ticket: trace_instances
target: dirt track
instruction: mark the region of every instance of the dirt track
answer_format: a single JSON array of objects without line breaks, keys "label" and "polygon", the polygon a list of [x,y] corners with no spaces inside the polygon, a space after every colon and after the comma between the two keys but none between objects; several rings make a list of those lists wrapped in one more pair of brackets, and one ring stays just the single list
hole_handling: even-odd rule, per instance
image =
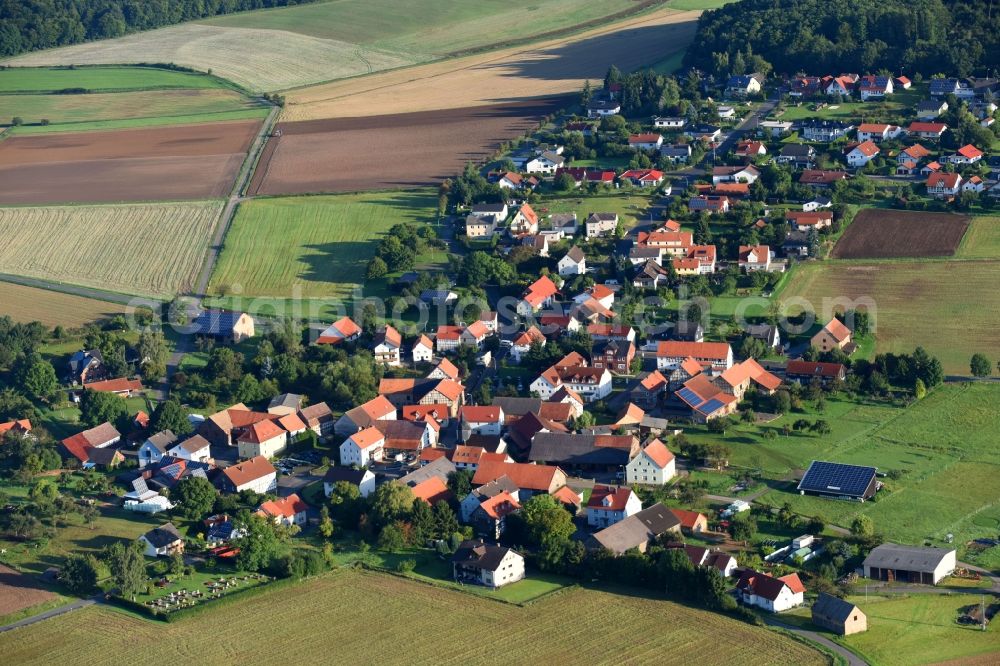
[{"label": "dirt track", "polygon": [[290,91],[286,94],[287,106],[282,118],[289,121],[402,113],[523,101],[580,91],[585,79],[602,80],[608,67],[614,64],[624,71],[655,63],[683,50],[693,36],[700,12],[663,9],[644,16],[533,46],[491,52]]},{"label": "dirt track", "polygon": [[320,192],[340,192],[433,185],[457,174],[468,161],[477,162],[492,152],[500,142],[522,134],[536,125],[540,118],[565,104],[565,99],[556,98],[540,101],[430,112],[281,123],[282,137],[270,139],[259,164],[249,191],[253,194],[296,194]]},{"label": "dirt track", "polygon": [[832,257],[842,259],[861,259],[954,256],[970,223],[969,216],[946,213],[931,213],[874,209],[861,210],[834,247]]},{"label": "dirt track", "polygon": [[78,202],[140,201],[162,199],[192,199],[221,197],[228,192],[260,123],[256,121],[237,121],[196,125],[15,137],[0,142],[0,204],[32,204]]}]

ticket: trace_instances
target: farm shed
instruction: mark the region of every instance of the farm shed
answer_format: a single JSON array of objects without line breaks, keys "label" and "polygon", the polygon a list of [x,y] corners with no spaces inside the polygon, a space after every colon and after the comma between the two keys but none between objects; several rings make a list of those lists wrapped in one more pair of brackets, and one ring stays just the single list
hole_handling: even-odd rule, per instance
[{"label": "farm shed", "polygon": [[843,499],[862,501],[872,498],[880,485],[876,478],[876,468],[813,460],[797,488],[802,495],[808,494]]},{"label": "farm shed", "polygon": [[840,635],[845,636],[863,632],[867,630],[867,617],[856,605],[834,596],[824,593],[820,593],[812,607],[812,622],[818,626]]},{"label": "farm shed", "polygon": [[952,573],[956,566],[956,551],[952,549],[926,547],[906,546],[889,543],[885,543],[873,549],[863,562],[864,575],[871,579],[936,585],[939,581]]}]

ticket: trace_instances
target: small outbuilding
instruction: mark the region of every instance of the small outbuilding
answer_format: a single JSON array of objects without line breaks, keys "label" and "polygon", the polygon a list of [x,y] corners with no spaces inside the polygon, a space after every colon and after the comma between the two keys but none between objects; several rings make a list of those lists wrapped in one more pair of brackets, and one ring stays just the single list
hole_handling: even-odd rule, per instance
[{"label": "small outbuilding", "polygon": [[815,625],[839,635],[845,636],[863,632],[867,630],[867,617],[856,605],[834,596],[821,592],[812,607],[812,621]]}]

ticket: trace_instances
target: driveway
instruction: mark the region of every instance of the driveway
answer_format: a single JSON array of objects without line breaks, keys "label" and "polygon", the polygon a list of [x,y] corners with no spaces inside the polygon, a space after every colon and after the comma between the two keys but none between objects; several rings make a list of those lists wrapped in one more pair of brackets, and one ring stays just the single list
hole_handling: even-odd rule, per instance
[{"label": "driveway", "polygon": [[863,659],[843,646],[831,640],[816,632],[803,629],[790,625],[786,624],[771,616],[764,617],[764,622],[770,626],[780,628],[803,638],[821,645],[826,648],[840,655],[847,661],[850,666],[867,666],[868,662]]}]

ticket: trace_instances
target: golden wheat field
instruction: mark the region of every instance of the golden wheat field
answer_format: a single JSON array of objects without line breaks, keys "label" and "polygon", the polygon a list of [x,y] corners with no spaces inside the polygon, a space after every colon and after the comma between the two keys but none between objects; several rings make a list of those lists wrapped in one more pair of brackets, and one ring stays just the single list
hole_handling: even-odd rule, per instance
[{"label": "golden wheat field", "polygon": [[[351,570],[338,572],[227,604],[170,624],[147,621],[103,608],[88,608],[0,635],[0,650],[11,664],[71,663],[77,665],[117,663],[129,659],[139,645],[146,660],[158,663],[191,663],[196,654],[198,664],[316,664],[316,655],[326,655],[322,662],[344,664],[623,664],[690,664],[714,665],[767,664],[824,664],[827,660],[807,646],[773,632],[715,614],[657,600],[577,588],[548,597],[523,608],[384,575]],[[261,621],[271,629],[261,631]]]},{"label": "golden wheat field", "polygon": [[210,202],[20,207],[0,208],[0,234],[5,240],[0,246],[0,272],[98,288],[122,293],[167,297],[190,288],[202,263],[212,232],[221,212],[222,202]]},{"label": "golden wheat field", "polygon": [[9,316],[16,321],[25,322],[38,321],[47,326],[61,325],[68,328],[75,328],[96,320],[109,318],[124,311],[123,305],[31,287],[4,282],[0,284],[0,315]]}]

